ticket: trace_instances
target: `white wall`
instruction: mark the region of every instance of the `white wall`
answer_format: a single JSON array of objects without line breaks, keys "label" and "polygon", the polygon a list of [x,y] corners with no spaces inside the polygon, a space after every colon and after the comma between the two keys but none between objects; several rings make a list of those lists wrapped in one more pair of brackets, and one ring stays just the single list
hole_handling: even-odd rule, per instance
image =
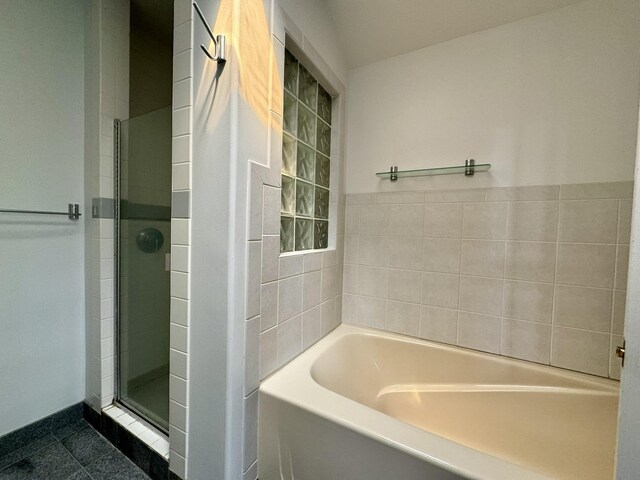
[{"label": "white wall", "polygon": [[[590,0],[566,8],[453,40],[351,71],[349,81],[347,163],[347,194],[377,191],[573,183],[629,180],[633,178],[638,102],[639,4],[633,0]],[[492,171],[470,179],[460,175],[402,180],[395,184],[377,179],[374,174],[396,164],[401,169],[422,168],[461,164],[467,158],[475,158],[477,163],[492,163]]]},{"label": "white wall", "polygon": [[[0,207],[65,211],[68,203],[83,203],[83,199],[84,19],[84,2],[80,0],[60,0],[44,2],[25,2],[18,0],[1,0],[0,5],[0,59],[2,66],[0,82]],[[82,219],[76,223],[61,217],[0,214],[0,379],[0,435],[8,432],[82,400],[84,396],[84,256],[83,245],[85,206],[81,205]]]}]

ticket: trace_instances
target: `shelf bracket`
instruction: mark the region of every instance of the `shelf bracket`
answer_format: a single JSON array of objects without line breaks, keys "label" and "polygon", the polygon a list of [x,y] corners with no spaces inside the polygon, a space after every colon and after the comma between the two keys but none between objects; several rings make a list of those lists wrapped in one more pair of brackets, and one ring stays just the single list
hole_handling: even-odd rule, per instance
[{"label": "shelf bracket", "polygon": [[397,174],[398,170],[398,166],[391,166],[390,169],[390,181],[393,182],[394,182],[398,180],[398,176]]},{"label": "shelf bracket", "polygon": [[466,160],[465,161],[465,176],[473,176],[475,173],[475,160],[473,159],[468,159]]}]

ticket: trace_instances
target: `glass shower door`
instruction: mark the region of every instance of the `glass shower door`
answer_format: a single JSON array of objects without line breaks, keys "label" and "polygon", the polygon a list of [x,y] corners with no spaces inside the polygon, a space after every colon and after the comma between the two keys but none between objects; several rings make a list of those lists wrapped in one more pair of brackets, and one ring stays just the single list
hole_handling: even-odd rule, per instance
[{"label": "glass shower door", "polygon": [[118,370],[117,397],[120,402],[163,430],[168,431],[169,405],[169,349],[171,181],[171,106],[117,123],[118,153],[117,166],[117,228],[116,232],[118,293],[117,306],[117,366]]}]

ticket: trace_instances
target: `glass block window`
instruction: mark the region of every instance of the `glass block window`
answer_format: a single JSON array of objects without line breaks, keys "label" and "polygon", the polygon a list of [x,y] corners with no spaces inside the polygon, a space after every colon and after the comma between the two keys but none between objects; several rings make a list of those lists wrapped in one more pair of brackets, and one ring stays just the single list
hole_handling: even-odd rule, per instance
[{"label": "glass block window", "polygon": [[328,229],[330,175],[331,123],[332,97],[290,51],[285,50],[283,133],[280,248],[281,252],[328,248]]}]

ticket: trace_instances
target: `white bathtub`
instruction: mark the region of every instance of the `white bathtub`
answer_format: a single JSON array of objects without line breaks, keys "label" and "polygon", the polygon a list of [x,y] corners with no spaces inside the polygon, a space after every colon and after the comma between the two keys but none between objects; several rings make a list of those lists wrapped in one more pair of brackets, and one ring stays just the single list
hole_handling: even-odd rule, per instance
[{"label": "white bathtub", "polygon": [[260,480],[292,480],[453,479],[522,480],[552,478],[588,480],[613,478],[618,397],[617,382],[501,357],[346,325],[342,325],[313,347],[262,383],[260,390],[259,475]]}]

